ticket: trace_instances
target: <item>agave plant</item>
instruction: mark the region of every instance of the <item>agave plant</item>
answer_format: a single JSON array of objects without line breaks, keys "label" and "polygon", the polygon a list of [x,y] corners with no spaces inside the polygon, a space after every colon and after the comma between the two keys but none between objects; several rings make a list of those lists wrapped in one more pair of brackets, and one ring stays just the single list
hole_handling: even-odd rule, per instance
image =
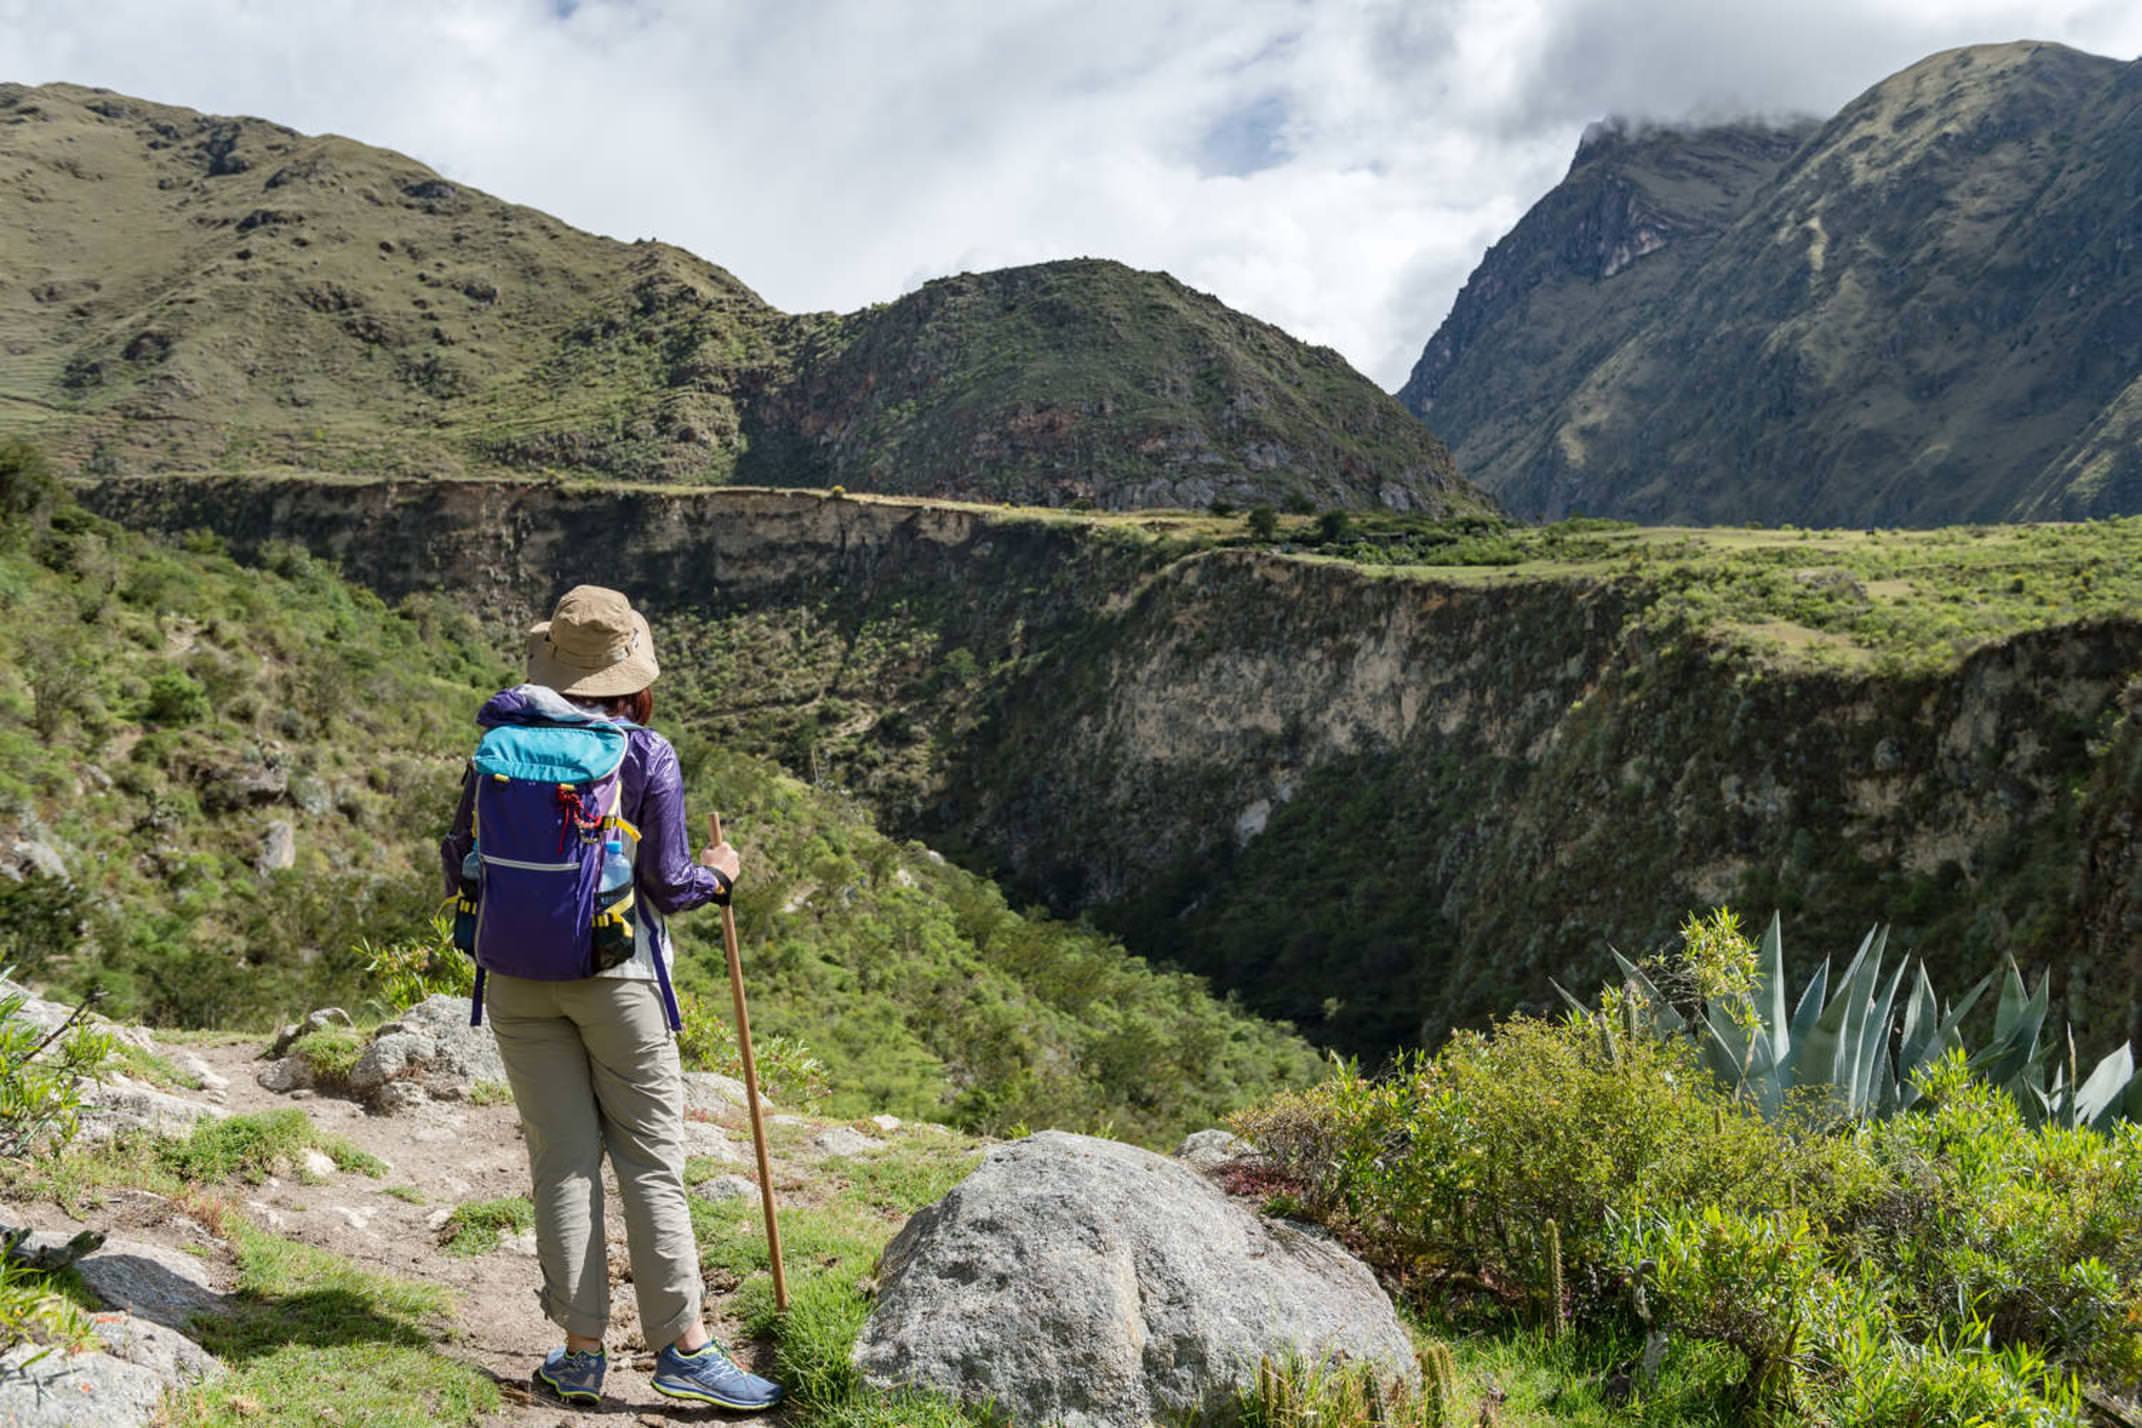
[{"label": "agave plant", "polygon": [[[1826,958],[1788,1010],[1780,920],[1774,915],[1756,950],[1756,971],[1746,992],[1708,998],[1692,1017],[1683,1015],[1645,970],[1614,952],[1625,980],[1617,1003],[1626,1033],[1691,1037],[1719,1082],[1772,1118],[1783,1112],[1793,1092],[1819,1094],[1837,1109],[1856,1117],[1885,1117],[1918,1101],[1919,1072],[1964,1045],[1959,1026],[1994,982],[1989,974],[1953,1007],[1941,1004],[1923,964],[1899,963],[1884,980],[1887,928],[1870,929],[1831,993],[1831,965]],[[2088,1078],[2077,1076],[2071,1033],[2066,1064],[2055,1069],[2051,1087],[2044,1080],[2052,1046],[2041,1039],[2049,1004],[2049,977],[2029,993],[2011,958],[1996,1009],[1993,1039],[1967,1060],[1974,1075],[2010,1093],[2029,1122],[2107,1128],[2119,1118],[2142,1120],[2142,1078],[2125,1043],[2098,1063]],[[1590,1011],[1558,985],[1556,990],[1579,1011]]]}]

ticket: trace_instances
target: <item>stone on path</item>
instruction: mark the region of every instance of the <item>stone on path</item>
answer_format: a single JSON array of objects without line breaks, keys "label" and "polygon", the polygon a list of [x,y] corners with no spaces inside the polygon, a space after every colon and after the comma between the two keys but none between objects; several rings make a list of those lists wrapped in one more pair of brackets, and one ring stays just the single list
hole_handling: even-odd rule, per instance
[{"label": "stone on path", "polygon": [[837,1125],[828,1128],[814,1137],[811,1143],[816,1149],[830,1156],[848,1157],[883,1149],[883,1142],[860,1132],[851,1127]]},{"label": "stone on path", "polygon": [[470,1027],[468,998],[438,993],[401,1013],[395,1020],[381,1026],[348,1075],[352,1089],[369,1098],[377,1098],[390,1084],[409,1081],[437,1099],[461,1099],[480,1081],[506,1082],[505,1070],[490,1026]]},{"label": "stone on path", "polygon": [[740,1175],[728,1174],[714,1177],[691,1187],[692,1193],[704,1199],[715,1201],[752,1198],[758,1194],[757,1187],[752,1180]]},{"label": "stone on path", "polygon": [[1368,1269],[1329,1239],[1255,1215],[1181,1163],[1118,1143],[1052,1131],[994,1149],[969,1179],[913,1218],[883,1253],[877,1301],[854,1349],[853,1364],[873,1387],[921,1386],[976,1404],[991,1400],[1012,1421],[1113,1428],[1184,1419],[1219,1409],[1239,1386],[1254,1383],[1260,1361],[1298,1355],[1373,1365],[1389,1378],[1417,1385],[1419,1372],[1410,1341],[1389,1300]]}]

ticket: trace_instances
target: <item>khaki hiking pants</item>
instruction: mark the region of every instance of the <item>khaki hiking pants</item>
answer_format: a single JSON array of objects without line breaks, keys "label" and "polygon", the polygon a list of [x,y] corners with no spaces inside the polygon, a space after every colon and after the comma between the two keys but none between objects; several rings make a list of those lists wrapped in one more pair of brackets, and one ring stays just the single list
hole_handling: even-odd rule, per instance
[{"label": "khaki hiking pants", "polygon": [[623,1203],[629,1253],[645,1344],[652,1351],[673,1342],[701,1313],[702,1278],[683,1182],[683,1079],[677,1051],[655,981],[604,976],[570,981],[532,981],[493,972],[486,978],[486,1008],[523,1123],[532,1177],[535,1225],[544,1284],[537,1294],[546,1315],[569,1333],[598,1339],[608,1330],[610,1302],[600,1159],[607,1147]]}]

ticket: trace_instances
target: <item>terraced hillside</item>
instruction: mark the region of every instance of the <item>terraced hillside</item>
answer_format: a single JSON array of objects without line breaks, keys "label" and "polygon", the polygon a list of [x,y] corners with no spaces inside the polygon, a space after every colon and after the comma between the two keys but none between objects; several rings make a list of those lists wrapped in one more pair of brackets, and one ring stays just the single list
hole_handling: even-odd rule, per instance
[{"label": "terraced hillside", "polygon": [[[1657,522],[1931,526],[1956,521],[2081,518],[2142,510],[2142,237],[2142,65],[2027,41],[1939,53],[1867,90],[1786,157],[1721,162],[1719,132],[1658,136],[1618,151],[1582,152],[1570,175],[1488,257],[1405,392],[1459,451],[1462,469],[1519,514],[1549,519],[1576,512]],[[1590,230],[1619,211],[1607,198],[1655,199],[1658,175],[1675,171],[1714,178],[1686,209],[1666,201],[1648,255],[1596,265]],[[1672,221],[1704,209],[1724,231],[1676,241]],[[1601,340],[1562,343],[1543,366],[1539,336],[1584,331]]]},{"label": "terraced hillside", "polygon": [[1436,439],[1345,363],[1159,275],[1087,261],[944,280],[889,306],[846,317],[782,315],[725,270],[665,243],[615,243],[452,182],[411,158],[335,136],[307,136],[259,119],[212,116],[70,85],[0,85],[0,432],[33,436],[62,458],[100,472],[294,470],[432,476],[526,472],[717,484],[734,480],[1111,507],[1215,500],[1452,511],[1485,508]]}]

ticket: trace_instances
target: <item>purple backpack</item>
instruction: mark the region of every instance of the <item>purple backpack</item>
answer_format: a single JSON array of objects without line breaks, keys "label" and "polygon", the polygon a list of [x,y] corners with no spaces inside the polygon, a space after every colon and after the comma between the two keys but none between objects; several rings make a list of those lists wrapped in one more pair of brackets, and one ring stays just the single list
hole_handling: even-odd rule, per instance
[{"label": "purple backpack", "polygon": [[478,965],[472,1024],[480,1021],[484,973],[494,971],[515,977],[551,981],[579,979],[617,965],[633,956],[637,920],[633,903],[638,830],[619,815],[622,766],[628,746],[627,727],[590,717],[581,721],[501,724],[486,731],[470,764],[470,777],[475,780],[474,845],[464,865],[456,938]]}]

